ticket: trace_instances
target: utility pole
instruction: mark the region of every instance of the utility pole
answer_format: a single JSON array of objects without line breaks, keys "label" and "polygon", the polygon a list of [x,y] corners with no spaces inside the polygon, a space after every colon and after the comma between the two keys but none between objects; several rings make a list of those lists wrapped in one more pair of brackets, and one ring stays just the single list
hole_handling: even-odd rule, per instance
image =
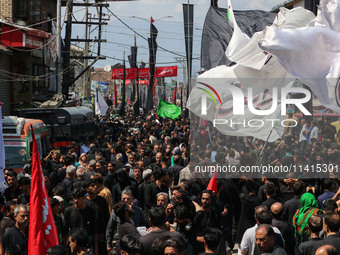
[{"label": "utility pole", "polygon": [[73,0],[68,0],[67,5],[67,21],[65,35],[65,48],[64,57],[63,62],[64,60],[63,67],[63,79],[62,94],[67,97],[66,98],[67,100],[69,90],[70,82],[70,55],[71,43],[72,23],[73,2]]},{"label": "utility pole", "polygon": [[56,38],[57,56],[57,66],[56,71],[57,75],[56,88],[56,93],[62,92],[61,91],[61,82],[62,76],[61,74],[62,70],[61,51],[61,0],[57,0],[57,34]]},{"label": "utility pole", "polygon": [[[86,6],[85,23],[86,21],[85,28],[85,38],[86,40],[85,45],[85,49],[84,56],[87,57],[88,57],[89,49],[89,42],[87,41],[88,37],[88,18],[89,14],[88,10],[88,6]],[[89,74],[87,70],[84,74],[83,91],[83,98],[88,98],[88,84]],[[84,68],[85,70],[88,66],[88,60],[86,57],[84,60]],[[86,0],[85,3],[88,4],[88,0]]]},{"label": "utility pole", "polygon": [[[191,42],[190,27],[194,25],[192,24],[190,24],[190,0],[188,0],[188,9],[187,7],[188,23],[189,23],[187,27],[188,41],[188,53],[189,55],[187,60],[188,62],[188,71],[187,69],[188,74],[188,78],[187,91],[186,100],[188,100],[189,93],[188,92],[191,88],[191,72],[192,66],[191,68],[192,55]],[[181,107],[182,109],[182,106]]]},{"label": "utility pole", "polygon": [[[109,7],[109,4],[105,3],[97,2],[93,4],[86,0],[85,3],[73,3],[73,0],[68,0],[67,6],[69,6],[65,36],[64,73],[63,81],[62,92],[67,97],[70,85],[76,82],[79,78],[85,74],[85,84],[83,88],[83,94],[88,96],[88,76],[86,74],[90,68],[94,65],[97,60],[107,58],[100,55],[100,45],[102,42],[106,42],[106,40],[101,39],[101,29],[102,25],[107,25],[108,18],[103,18],[104,14],[102,12],[103,7]],[[84,60],[85,64],[85,68],[79,73],[77,77],[71,79],[70,74],[70,58],[76,59],[80,59]],[[78,42],[85,43],[84,56],[70,56],[70,48],[71,42]],[[72,25],[85,25],[86,37],[85,39],[72,39],[71,36],[72,29]],[[82,21],[72,20],[72,16],[73,6],[86,7],[86,21]],[[100,9],[98,14],[99,18],[98,17],[99,22],[93,22],[89,22],[88,17],[88,7],[95,7]],[[99,25],[98,39],[89,39],[88,26],[91,25]],[[97,56],[93,55],[89,56],[89,42],[98,43],[98,49]],[[88,62],[89,58],[93,60],[90,64]]]}]

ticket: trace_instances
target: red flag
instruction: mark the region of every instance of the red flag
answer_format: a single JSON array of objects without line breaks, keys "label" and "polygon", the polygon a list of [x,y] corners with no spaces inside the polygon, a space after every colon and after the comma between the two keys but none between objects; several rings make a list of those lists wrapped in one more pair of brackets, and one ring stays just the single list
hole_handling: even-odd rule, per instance
[{"label": "red flag", "polygon": [[218,191],[217,184],[217,171],[215,171],[208,185],[207,190],[211,190],[212,191],[215,193],[219,192]]},{"label": "red flag", "polygon": [[48,195],[43,176],[40,159],[39,153],[36,140],[34,134],[33,128],[31,125],[32,140],[33,145],[32,154],[32,171],[31,180],[30,203],[29,231],[28,246],[28,255],[45,255],[48,248],[58,244],[58,238],[57,229],[55,225],[49,201]]},{"label": "red flag", "polygon": [[177,82],[177,85],[173,93],[172,103],[176,105],[176,94],[178,90],[179,86],[179,82]]}]

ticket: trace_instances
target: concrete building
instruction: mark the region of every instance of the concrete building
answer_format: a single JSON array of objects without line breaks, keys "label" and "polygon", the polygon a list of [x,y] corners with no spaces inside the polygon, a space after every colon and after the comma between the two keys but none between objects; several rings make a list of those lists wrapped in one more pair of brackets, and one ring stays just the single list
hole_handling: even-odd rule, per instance
[{"label": "concrete building", "polygon": [[55,56],[56,52],[53,31],[54,24],[56,16],[56,1],[52,0],[0,0],[0,11],[1,15],[0,20],[0,42],[2,46],[0,50],[0,101],[4,102],[3,107],[3,115],[8,115],[23,107],[31,107],[33,93],[47,92],[55,90]]}]

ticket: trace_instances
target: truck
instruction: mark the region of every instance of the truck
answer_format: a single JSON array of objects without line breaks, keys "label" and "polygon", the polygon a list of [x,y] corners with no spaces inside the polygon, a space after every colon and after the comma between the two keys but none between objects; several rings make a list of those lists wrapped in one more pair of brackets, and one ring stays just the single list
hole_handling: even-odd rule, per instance
[{"label": "truck", "polygon": [[48,130],[53,147],[58,147],[60,148],[65,147],[71,143],[71,141],[78,141],[83,138],[91,136],[96,134],[96,126],[94,120],[94,112],[90,109],[83,106],[73,107],[49,108],[42,108],[22,109],[20,112],[20,116],[26,118],[40,119],[44,122]]},{"label": "truck", "polygon": [[45,157],[49,153],[50,149],[50,140],[48,130],[46,126],[42,120],[37,119],[33,119],[23,118],[15,116],[6,116],[2,119],[3,127],[3,134],[5,154],[5,164],[6,168],[13,168],[17,173],[21,172],[28,159],[31,158],[32,148],[32,137],[31,130],[30,126],[32,125],[37,143],[40,156]]}]

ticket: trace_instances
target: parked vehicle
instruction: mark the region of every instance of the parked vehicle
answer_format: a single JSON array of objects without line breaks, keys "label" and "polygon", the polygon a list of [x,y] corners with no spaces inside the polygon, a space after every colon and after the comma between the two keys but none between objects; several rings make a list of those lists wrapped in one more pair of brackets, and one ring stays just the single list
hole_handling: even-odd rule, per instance
[{"label": "parked vehicle", "polygon": [[31,130],[30,126],[32,125],[37,143],[40,156],[43,157],[47,155],[50,149],[49,136],[48,130],[43,121],[38,119],[30,119],[22,118],[14,116],[5,116],[2,121],[3,125],[3,131],[5,154],[5,164],[6,168],[13,168],[17,173],[21,172],[23,167],[28,159],[31,158],[32,148],[32,139]]},{"label": "parked vehicle", "polygon": [[20,117],[39,119],[43,121],[48,129],[51,141],[54,147],[65,147],[75,140],[81,140],[82,138],[94,135],[96,132],[96,127],[94,121],[94,114],[92,110],[88,108],[83,106],[77,107],[49,108],[42,108],[22,109],[20,112]]}]

